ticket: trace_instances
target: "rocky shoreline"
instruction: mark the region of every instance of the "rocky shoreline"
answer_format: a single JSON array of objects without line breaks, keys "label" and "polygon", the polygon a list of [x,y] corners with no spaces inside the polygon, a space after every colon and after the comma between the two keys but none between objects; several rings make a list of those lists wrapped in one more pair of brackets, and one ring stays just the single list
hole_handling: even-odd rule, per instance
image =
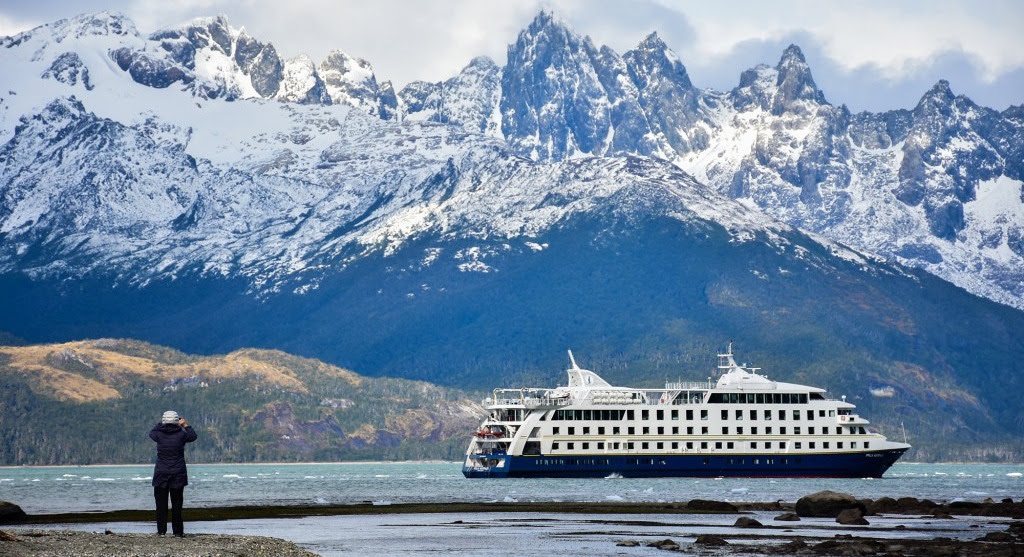
[{"label": "rocky shoreline", "polygon": [[[702,500],[673,503],[498,503],[485,505],[465,503],[201,508],[187,509],[186,521],[325,516],[479,512],[616,515],[607,522],[628,526],[630,515],[705,515],[738,515],[734,524],[722,535],[703,534],[699,516],[691,523],[674,525],[676,538],[651,539],[625,537],[609,541],[609,554],[633,546],[633,551],[678,551],[708,555],[882,555],[1024,557],[1024,500],[940,503],[908,497],[901,498],[857,499],[847,494],[825,491],[805,496],[796,502],[736,503]],[[142,534],[33,529],[23,527],[74,523],[151,522],[152,511],[117,511],[106,513],[73,513],[30,516],[20,512],[16,505],[0,503],[0,525],[17,524],[17,529],[0,530],[0,557],[15,556],[35,557],[106,556],[113,557],[234,555],[304,557],[317,555],[291,542],[269,537],[198,534],[179,538]],[[985,528],[965,533],[964,521],[970,519],[972,529],[983,523]],[[842,529],[823,539],[823,530]],[[869,526],[873,520],[886,525]],[[946,526],[935,529],[935,522]]]}]

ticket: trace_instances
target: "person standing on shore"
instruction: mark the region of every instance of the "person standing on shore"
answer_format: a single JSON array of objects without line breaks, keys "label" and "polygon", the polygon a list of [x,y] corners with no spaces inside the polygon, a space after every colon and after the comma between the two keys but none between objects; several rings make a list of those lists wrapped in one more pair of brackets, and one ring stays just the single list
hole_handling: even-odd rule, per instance
[{"label": "person standing on shore", "polygon": [[157,443],[157,453],[152,482],[156,504],[156,518],[158,535],[165,535],[167,530],[168,497],[170,499],[172,511],[172,534],[179,537],[184,536],[182,513],[184,488],[188,483],[187,469],[184,454],[185,445],[197,439],[197,434],[191,426],[172,409],[163,413],[161,421],[152,428],[149,433],[150,438]]}]

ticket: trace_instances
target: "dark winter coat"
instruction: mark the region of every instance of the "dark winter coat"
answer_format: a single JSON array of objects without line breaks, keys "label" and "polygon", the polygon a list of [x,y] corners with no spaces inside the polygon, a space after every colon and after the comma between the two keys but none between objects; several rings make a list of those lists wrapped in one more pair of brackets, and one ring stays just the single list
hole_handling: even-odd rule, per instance
[{"label": "dark winter coat", "polygon": [[177,424],[161,424],[154,425],[149,434],[150,438],[157,443],[157,457],[152,482],[153,487],[176,488],[182,488],[188,484],[187,470],[184,455],[185,444],[197,440],[197,435],[191,426],[183,428]]}]

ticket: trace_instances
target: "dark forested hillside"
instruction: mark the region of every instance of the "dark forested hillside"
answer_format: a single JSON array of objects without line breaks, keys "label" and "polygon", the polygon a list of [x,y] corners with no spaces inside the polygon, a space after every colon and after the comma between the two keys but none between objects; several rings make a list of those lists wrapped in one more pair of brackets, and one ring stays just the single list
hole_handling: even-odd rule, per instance
[{"label": "dark forested hillside", "polygon": [[54,345],[0,347],[0,465],[134,463],[151,461],[153,448],[147,434],[164,410],[173,409],[189,419],[201,438],[190,450],[190,459],[197,462],[332,461],[355,459],[457,459],[482,412],[463,392],[407,380],[367,378],[319,362],[272,351],[245,350],[219,357],[197,357],[149,344],[124,340],[97,340]]}]

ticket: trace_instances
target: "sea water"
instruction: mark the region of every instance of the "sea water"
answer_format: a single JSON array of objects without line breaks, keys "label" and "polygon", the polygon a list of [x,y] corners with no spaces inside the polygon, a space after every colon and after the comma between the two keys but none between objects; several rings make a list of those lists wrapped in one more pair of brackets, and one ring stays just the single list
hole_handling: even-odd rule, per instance
[{"label": "sea water", "polygon": [[[253,464],[189,464],[190,485],[185,490],[187,532],[194,533],[219,533],[275,536],[293,541],[325,556],[388,553],[413,555],[442,551],[449,555],[483,555],[499,550],[525,557],[586,549],[593,554],[630,554],[630,550],[614,547],[614,540],[692,535],[727,530],[736,517],[711,515],[643,515],[641,525],[636,516],[523,513],[458,513],[342,516],[187,523],[187,508],[244,505],[388,505],[402,503],[441,503],[546,502],[554,509],[562,502],[678,502],[699,499],[745,502],[796,501],[800,496],[826,489],[849,493],[862,498],[913,496],[938,502],[1024,499],[1024,465],[946,464],[897,463],[880,479],[622,478],[592,479],[465,479],[459,463],[417,462],[383,463]],[[131,466],[43,467],[0,467],[0,500],[15,502],[30,514],[152,508],[151,465]],[[935,523],[945,537],[977,537],[994,526],[981,517],[948,525]],[[69,525],[78,529],[123,532],[151,532],[154,526],[144,523]],[[835,522],[805,520],[793,526],[806,535],[828,537],[835,535]],[[873,519],[872,528],[885,526],[884,520]],[[770,522],[773,515],[757,516],[763,522]]]}]

